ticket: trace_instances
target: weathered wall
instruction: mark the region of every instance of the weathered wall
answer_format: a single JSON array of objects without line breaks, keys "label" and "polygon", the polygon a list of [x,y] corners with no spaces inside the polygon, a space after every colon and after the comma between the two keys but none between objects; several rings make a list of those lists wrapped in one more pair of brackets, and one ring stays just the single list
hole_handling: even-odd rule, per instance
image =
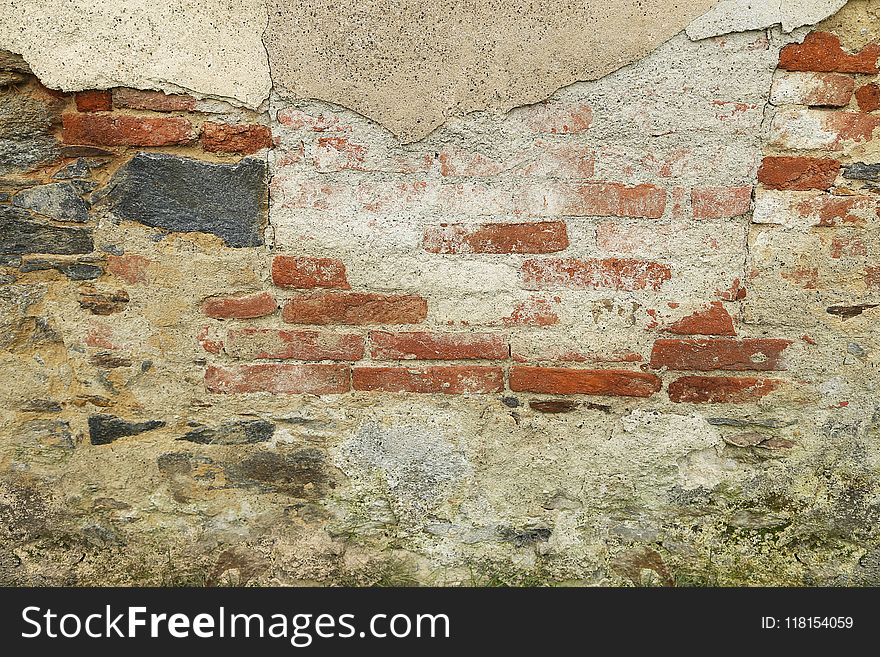
[{"label": "weathered wall", "polygon": [[877,403],[880,295],[876,130],[880,121],[876,39],[859,31],[876,2],[856,2],[814,30],[749,32],[694,42],[681,33],[635,64],[593,82],[579,82],[534,105],[452,118],[424,139],[407,144],[352,109],[273,92],[265,114],[206,99],[117,88],[110,92],[61,93],[45,88],[20,57],[0,56],[0,341],[0,578],[14,584],[208,583],[661,584],[877,584],[880,577]]}]

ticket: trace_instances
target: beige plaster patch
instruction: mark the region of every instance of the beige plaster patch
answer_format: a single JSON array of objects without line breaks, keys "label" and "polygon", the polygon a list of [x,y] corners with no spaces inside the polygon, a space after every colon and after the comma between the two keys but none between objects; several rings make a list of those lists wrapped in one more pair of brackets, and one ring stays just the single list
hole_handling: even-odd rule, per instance
[{"label": "beige plaster patch", "polygon": [[418,140],[443,123],[448,116],[478,110],[502,111],[543,100],[556,90],[576,81],[597,79],[646,55],[715,4],[716,0],[697,0],[690,2],[615,0],[588,3],[565,0],[448,3],[407,0],[314,0],[295,4],[286,0],[270,0],[270,20],[265,40],[275,85],[293,96],[329,101],[354,110],[382,124],[406,141]]},{"label": "beige plaster patch", "polygon": [[271,82],[261,35],[267,20],[265,0],[53,0],[0,0],[0,47],[23,55],[41,81],[49,87],[70,91],[126,86],[175,92],[183,90],[230,100],[255,109],[269,96]]}]

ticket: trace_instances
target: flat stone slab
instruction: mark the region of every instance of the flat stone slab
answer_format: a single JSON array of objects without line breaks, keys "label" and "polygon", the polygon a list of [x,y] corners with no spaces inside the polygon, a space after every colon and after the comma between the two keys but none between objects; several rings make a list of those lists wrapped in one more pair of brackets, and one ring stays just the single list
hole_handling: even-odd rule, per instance
[{"label": "flat stone slab", "polygon": [[7,255],[36,254],[46,254],[69,255],[91,253],[94,249],[91,231],[84,228],[71,228],[55,226],[34,220],[30,212],[20,208],[0,206],[0,254]]},{"label": "flat stone slab", "polygon": [[116,217],[173,232],[202,232],[217,235],[230,247],[251,247],[263,244],[262,234],[266,219],[267,197],[267,163],[251,157],[236,164],[220,164],[156,153],[140,153],[118,171],[111,182],[107,197],[111,210]]}]

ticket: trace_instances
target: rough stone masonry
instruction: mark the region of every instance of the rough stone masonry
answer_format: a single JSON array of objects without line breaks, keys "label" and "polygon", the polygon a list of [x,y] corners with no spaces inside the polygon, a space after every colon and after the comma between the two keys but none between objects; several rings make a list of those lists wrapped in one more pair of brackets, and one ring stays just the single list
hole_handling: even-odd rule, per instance
[{"label": "rough stone masonry", "polygon": [[[107,39],[117,3],[0,1],[0,89],[0,585],[400,585],[880,585],[880,86],[880,0],[750,3],[579,3],[561,2],[558,16],[474,8],[494,40],[449,43],[438,2],[415,22],[384,33],[370,11],[387,13],[387,2],[340,4],[353,30],[298,28],[292,4],[259,0],[156,3],[176,17],[163,23],[142,6]],[[531,50],[541,34],[560,63]],[[590,25],[619,41],[582,40]],[[35,31],[61,24],[47,49]],[[138,27],[135,48],[119,45]]]}]

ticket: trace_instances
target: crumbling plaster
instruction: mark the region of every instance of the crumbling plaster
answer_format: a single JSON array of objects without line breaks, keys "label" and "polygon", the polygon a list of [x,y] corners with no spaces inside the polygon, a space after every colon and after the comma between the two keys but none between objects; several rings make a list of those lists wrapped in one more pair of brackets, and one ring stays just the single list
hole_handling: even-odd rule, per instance
[{"label": "crumbling plaster", "polygon": [[256,109],[266,101],[273,86],[295,98],[308,98],[333,102],[373,119],[406,141],[421,139],[452,116],[478,110],[503,111],[542,100],[574,81],[596,79],[641,58],[687,26],[688,36],[696,38],[781,24],[786,31],[822,20],[845,4],[845,0],[755,2],[751,0],[696,0],[692,2],[615,0],[582,4],[568,0],[451,3],[386,0],[294,3],[287,0],[142,0],[94,3],[86,0],[0,0],[0,47],[22,54],[46,86],[71,91],[119,86],[187,92],[226,99]]}]

